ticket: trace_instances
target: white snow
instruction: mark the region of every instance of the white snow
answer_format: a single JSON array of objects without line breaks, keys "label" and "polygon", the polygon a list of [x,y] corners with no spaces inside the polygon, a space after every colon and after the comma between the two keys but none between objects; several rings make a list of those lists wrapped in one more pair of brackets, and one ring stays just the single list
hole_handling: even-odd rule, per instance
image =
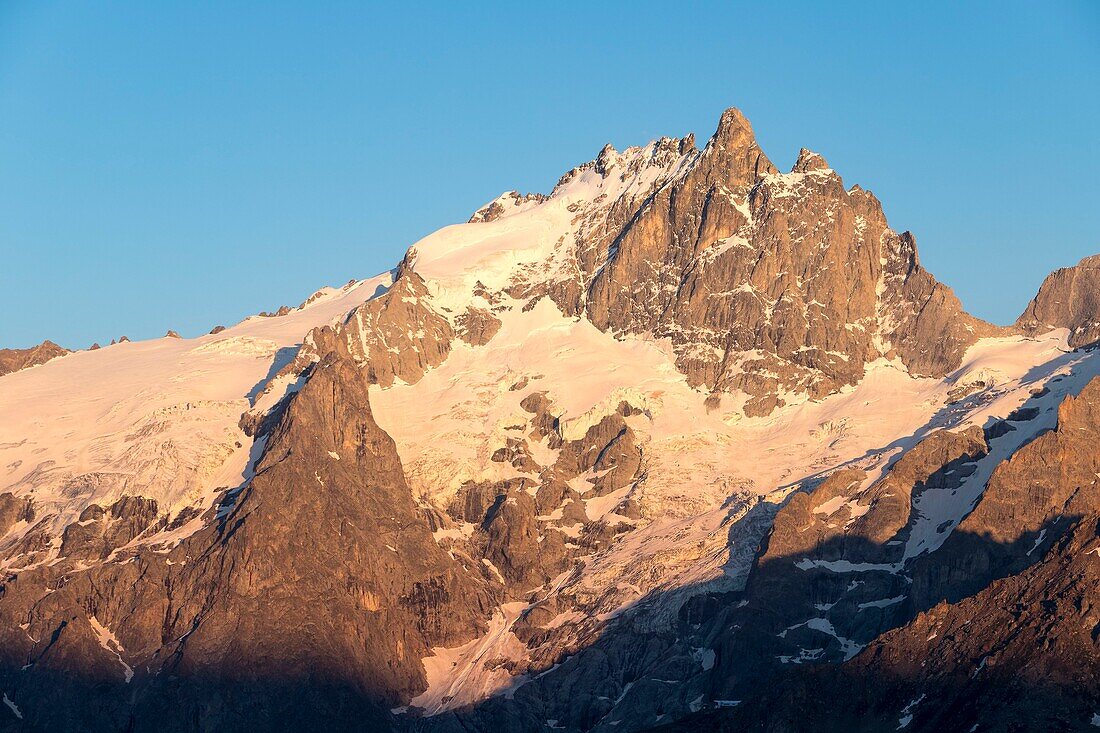
[{"label": "white snow", "polygon": [[857,609],[861,611],[867,608],[885,608],[899,603],[905,600],[907,596],[904,595],[900,596],[860,603]]},{"label": "white snow", "polygon": [[[188,339],[163,338],[117,344],[92,351],[77,352],[35,368],[12,373],[0,379],[0,491],[33,496],[40,515],[55,514],[51,527],[56,534],[90,503],[109,504],[126,494],[156,498],[161,512],[173,512],[188,505],[211,506],[219,487],[236,486],[245,479],[253,445],[237,425],[242,413],[250,408],[249,398],[268,375],[293,357],[294,350],[311,328],[335,321],[390,281],[388,274],[341,289],[326,288],[309,304],[282,317],[252,317],[217,334]],[[275,401],[272,394],[260,402]],[[190,523],[193,532],[201,523]]]},{"label": "white snow", "polygon": [[[838,635],[831,621],[823,617],[816,617],[791,626],[778,635],[785,639],[787,632],[803,627],[831,636],[839,643],[844,661],[848,661],[863,649],[863,645]],[[820,655],[805,656],[819,650],[807,650],[803,649],[798,658],[786,657],[779,657],[785,663],[797,663],[811,659],[815,659]]]},{"label": "white snow", "polygon": [[801,664],[809,662],[815,662],[821,659],[825,651],[824,648],[814,648],[812,649],[800,648],[798,655],[780,655],[777,657],[782,664]]},{"label": "white snow", "polygon": [[469,538],[473,533],[477,525],[465,522],[455,527],[440,529],[433,532],[433,536],[437,543],[442,539],[459,540]]},{"label": "white snow", "polygon": [[95,616],[90,616],[88,620],[100,646],[115,656],[122,668],[124,677],[126,683],[130,683],[134,674],[133,670],[123,659],[121,653],[124,649],[115,636],[110,630],[101,624]]},{"label": "white snow", "polygon": [[970,676],[973,680],[986,666],[988,660],[988,656],[983,656],[978,665],[972,672]]},{"label": "white snow", "polygon": [[899,564],[869,563],[856,563],[846,560],[838,560],[832,561],[803,558],[794,565],[801,570],[807,570],[821,568],[837,573],[862,572],[885,572],[895,574],[901,571],[903,565]]},{"label": "white snow", "polygon": [[5,692],[2,699],[3,703],[7,706],[16,717],[18,719],[23,719],[22,713],[14,701],[11,700]]},{"label": "white snow", "polygon": [[528,604],[521,602],[504,604],[490,622],[490,628],[483,637],[456,648],[434,648],[432,656],[423,660],[429,688],[409,702],[409,707],[422,708],[425,715],[432,715],[514,689],[526,679],[522,677],[514,677],[502,668],[488,668],[485,663],[505,653],[522,654],[527,650],[510,630]]},{"label": "white snow", "polygon": [[500,583],[504,584],[505,580],[504,577],[496,566],[487,558],[482,558],[482,562],[493,574]]},{"label": "white snow", "polygon": [[1046,528],[1042,528],[1038,536],[1035,540],[1033,546],[1027,551],[1026,555],[1029,556],[1036,550],[1040,547],[1042,543],[1045,539],[1047,532]]},{"label": "white snow", "polygon": [[908,703],[902,711],[897,730],[900,730],[908,726],[911,722],[913,718],[912,710],[925,698],[925,694],[921,694],[921,695]]}]

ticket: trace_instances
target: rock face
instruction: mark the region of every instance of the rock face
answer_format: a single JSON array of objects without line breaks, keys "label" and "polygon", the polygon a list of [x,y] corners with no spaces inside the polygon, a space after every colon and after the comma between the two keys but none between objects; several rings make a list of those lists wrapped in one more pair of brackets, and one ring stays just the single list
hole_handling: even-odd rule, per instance
[{"label": "rock face", "polygon": [[406,271],[396,279],[392,287],[383,297],[372,300],[353,311],[344,325],[341,334],[352,357],[366,364],[372,381],[388,387],[396,378],[408,382],[416,382],[426,370],[441,363],[449,353],[455,334],[450,323],[427,304],[427,289],[418,274]]},{"label": "rock face", "polygon": [[787,667],[826,662],[841,663],[857,655],[872,639],[903,622],[912,613],[911,584],[905,565],[907,544],[917,520],[913,503],[924,491],[949,489],[974,470],[974,462],[985,456],[989,448],[979,427],[960,432],[936,431],[905,453],[880,480],[874,481],[862,471],[847,468],[833,473],[810,492],[794,494],[777,514],[747,584],[743,609],[734,612],[724,626],[714,676],[715,698],[741,699]]},{"label": "rock face", "polygon": [[1016,326],[1028,334],[1040,333],[1053,328],[1066,328],[1070,330],[1070,345],[1076,348],[1100,341],[1100,255],[1095,255],[1081,260],[1077,265],[1057,270],[1045,279],[1038,292],[1016,322]]},{"label": "rock face", "polygon": [[914,577],[913,594],[924,608],[942,600],[955,601],[977,592],[995,578],[1016,574],[1040,557],[1063,529],[1078,517],[1100,513],[1100,451],[1096,450],[1100,436],[1100,380],[1093,380],[1078,396],[1069,396],[1057,407],[1057,427],[1040,435],[995,468],[979,502],[937,552],[924,559]]},{"label": "rock face", "polygon": [[[432,307],[424,280],[403,263],[391,286],[380,296],[372,299],[352,310],[344,321],[333,329],[326,326],[309,334],[298,354],[285,371],[289,373],[301,373],[309,363],[317,360],[328,350],[338,348],[367,369],[367,379],[386,388],[396,381],[415,382],[429,369],[440,364],[447,358],[456,335],[455,329],[447,319]],[[491,314],[467,314],[461,325],[463,339],[486,339],[492,333]]]},{"label": "rock face", "polygon": [[8,492],[0,494],[0,536],[6,534],[18,521],[32,522],[35,515],[33,505],[33,500],[28,497],[19,498]]},{"label": "rock face", "polygon": [[104,560],[115,550],[124,546],[140,535],[158,519],[157,502],[153,499],[125,496],[106,509],[96,504],[89,505],[81,514],[78,521],[67,526],[62,536],[60,554],[69,559]]},{"label": "rock face", "polygon": [[958,366],[964,351],[978,338],[999,330],[965,313],[954,294],[920,266],[913,237],[890,230],[877,198],[857,186],[848,189],[820,155],[803,149],[791,173],[781,174],[758,146],[749,123],[736,108],[724,112],[717,130],[704,149],[696,153],[692,139],[661,139],[647,162],[605,149],[591,166],[602,176],[627,178],[650,175],[645,167],[668,171],[640,195],[582,209],[575,280],[555,283],[547,289],[567,312],[584,311],[598,328],[619,333],[646,333],[673,340],[679,365],[691,382],[719,392],[742,391],[751,396],[746,412],[765,415],[784,403],[783,393],[806,394],[817,399],[860,380],[869,361],[897,356],[914,375],[942,376]]},{"label": "rock face", "polygon": [[1098,688],[1096,627],[1099,623],[1100,564],[1095,561],[1100,545],[1100,517],[1090,515],[1071,522],[1043,560],[1019,574],[996,581],[979,593],[956,604],[939,604],[900,629],[884,634],[850,663],[797,670],[781,681],[774,681],[768,691],[735,707],[703,712],[661,730],[765,731],[772,732],[813,729],[823,731],[958,731],[981,730],[1090,731],[1096,726]]},{"label": "rock face", "polygon": [[70,353],[70,351],[48,340],[47,340],[36,346],[26,349],[0,349],[0,376],[23,369],[41,364],[60,356]]},{"label": "rock face", "polygon": [[[574,559],[606,547],[618,533],[629,530],[633,524],[630,496],[643,475],[643,454],[625,417],[632,409],[625,403],[574,440],[564,439],[552,402],[539,392],[524,399],[523,407],[531,416],[525,436],[511,438],[493,453],[492,461],[509,464],[523,477],[492,483],[469,483],[451,501],[447,514],[455,522],[471,525],[466,542],[454,541],[447,546],[484,560],[490,570],[486,579],[501,582],[505,591],[519,598],[576,566]],[[540,465],[532,455],[540,442],[554,452],[554,460]]]}]

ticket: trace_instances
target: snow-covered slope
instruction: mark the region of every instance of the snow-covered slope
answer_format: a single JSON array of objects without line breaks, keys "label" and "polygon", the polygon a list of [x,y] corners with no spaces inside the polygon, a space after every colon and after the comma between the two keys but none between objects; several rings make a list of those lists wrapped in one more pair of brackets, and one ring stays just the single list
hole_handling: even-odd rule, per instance
[{"label": "snow-covered slope", "polygon": [[[92,502],[105,507],[125,495],[155,498],[161,512],[173,516],[186,507],[208,508],[223,489],[240,486],[254,451],[253,442],[240,428],[241,415],[253,408],[270,407],[279,396],[276,391],[264,392],[269,380],[292,359],[310,328],[339,321],[348,311],[391,282],[388,274],[340,288],[324,288],[299,308],[277,317],[253,316],[223,331],[190,339],[166,337],[149,341],[125,342],[96,350],[80,352],[0,378],[0,492],[32,497],[37,517],[49,517],[49,533],[55,537]],[[28,525],[13,528],[3,541],[11,543]]]},{"label": "snow-covered slope", "polygon": [[[459,347],[444,364],[415,384],[371,391],[378,422],[394,437],[413,487],[425,503],[444,508],[459,486],[470,481],[499,481],[525,475],[489,458],[509,433],[507,427],[523,420],[522,400],[529,394],[544,391],[563,409],[563,431],[579,434],[625,400],[646,410],[630,420],[645,452],[645,478],[627,490],[643,510],[633,529],[608,549],[583,557],[581,569],[558,579],[525,608],[501,608],[502,616],[537,607],[553,596],[574,627],[585,618],[602,624],[644,599],[660,594],[672,615],[684,599],[677,588],[694,594],[742,588],[765,525],[746,526],[744,538],[732,529],[759,502],[777,509],[788,495],[843,467],[858,467],[869,474],[864,486],[872,484],[893,461],[937,429],[962,430],[1008,417],[1048,381],[1063,375],[1046,400],[1053,406],[1100,373],[1100,358],[1068,350],[1066,329],[1035,338],[1015,337],[982,339],[968,351],[960,368],[946,379],[912,378],[900,364],[883,360],[872,364],[860,384],[828,398],[785,407],[765,418],[747,418],[735,409],[707,408],[703,392],[691,389],[675,367],[668,342],[613,338],[580,319],[566,317],[544,300],[530,312],[510,312],[497,336],[484,348]],[[466,704],[514,685],[496,672],[486,681],[485,661],[510,659],[521,668],[532,661],[529,650],[496,625],[485,639],[454,650],[438,650],[437,659],[425,660],[433,687],[418,700],[432,713]],[[917,520],[910,541],[914,554],[934,550],[948,536],[936,530],[948,521],[956,525],[969,512],[992,468],[1052,422],[1049,411],[1002,442],[960,490],[927,490],[916,503]],[[585,499],[588,517],[597,521],[624,499],[623,493]],[[541,463],[553,462],[548,446],[532,455]],[[857,485],[844,501],[859,501]]]}]

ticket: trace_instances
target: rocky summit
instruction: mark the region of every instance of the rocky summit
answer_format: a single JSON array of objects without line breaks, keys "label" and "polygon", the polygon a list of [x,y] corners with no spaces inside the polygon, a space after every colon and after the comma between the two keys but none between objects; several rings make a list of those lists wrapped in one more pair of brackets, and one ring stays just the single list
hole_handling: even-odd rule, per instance
[{"label": "rocky summit", "polygon": [[51,341],[47,340],[36,346],[24,349],[12,349],[8,348],[0,349],[0,376],[36,365],[43,364],[52,359],[70,353],[67,349],[59,346]]},{"label": "rocky summit", "polygon": [[70,352],[50,342],[0,356],[0,731],[358,730],[436,733],[689,731],[1089,731],[1100,725],[1100,259],[1053,272],[1014,325],[996,326],[968,314],[950,289],[921,266],[914,235],[890,227],[874,194],[845,182],[820,154],[803,149],[789,173],[774,166],[739,110],[729,109],[701,148],[690,134],[620,151],[609,146],[565,174],[549,194],[504,193],[461,222],[415,242],[395,268],[194,338],[166,337]]}]

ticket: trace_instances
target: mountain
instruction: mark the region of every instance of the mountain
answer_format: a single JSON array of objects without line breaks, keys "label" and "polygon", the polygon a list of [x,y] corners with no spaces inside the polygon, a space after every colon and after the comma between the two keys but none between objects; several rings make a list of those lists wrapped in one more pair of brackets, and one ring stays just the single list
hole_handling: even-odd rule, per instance
[{"label": "mountain", "polygon": [[[790,730],[793,726],[816,730],[1086,730],[1094,726],[1100,687],[1097,666],[1097,638],[1100,627],[1100,561],[1100,490],[1097,486],[1100,453],[1094,448],[1100,435],[1100,380],[1092,379],[1077,396],[1065,396],[1057,410],[1057,424],[995,467],[979,503],[908,583],[908,598],[891,607],[920,598],[908,624],[881,634],[848,664],[801,668],[775,679],[766,693],[746,700],[744,708],[706,712],[669,728],[731,730]],[[957,455],[958,466],[981,461],[981,448]],[[858,697],[845,693],[859,688]],[[860,577],[872,577],[866,568]]]},{"label": "mountain", "polygon": [[48,340],[36,346],[25,349],[0,349],[0,376],[33,366],[37,366],[57,357],[70,353],[69,351]]},{"label": "mountain", "polygon": [[637,731],[655,729],[944,729],[1089,728],[1100,694],[1087,672],[1097,653],[1090,557],[1096,527],[1100,369],[1090,330],[1099,319],[1091,260],[1050,276],[1017,324],[1001,328],[975,318],[919,264],[914,236],[890,228],[874,195],[842,181],[821,156],[803,149],[790,173],[780,173],[760,148],[745,117],[731,108],[701,150],[690,135],[600,155],[565,174],[549,195],[510,192],[412,246],[395,269],[194,339],[170,336],[74,353],[0,379],[0,730],[160,730]]},{"label": "mountain", "polygon": [[1045,279],[1038,293],[1015,324],[1024,333],[1035,334],[1055,328],[1065,328],[1070,330],[1069,343],[1075,348],[1100,341],[1100,324],[1095,316],[1100,310],[1100,255],[1083,258],[1076,266],[1059,269]]}]

